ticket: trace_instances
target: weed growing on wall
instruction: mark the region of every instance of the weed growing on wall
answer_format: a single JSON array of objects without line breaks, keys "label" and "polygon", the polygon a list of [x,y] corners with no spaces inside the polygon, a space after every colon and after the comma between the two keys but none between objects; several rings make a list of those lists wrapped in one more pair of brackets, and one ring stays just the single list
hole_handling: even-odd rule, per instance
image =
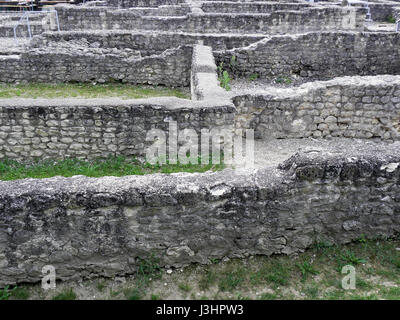
[{"label": "weed growing on wall", "polygon": [[220,83],[220,86],[226,90],[229,91],[231,90],[230,83],[231,80],[229,74],[225,69],[224,71],[224,66],[222,61],[218,67],[218,79]]}]

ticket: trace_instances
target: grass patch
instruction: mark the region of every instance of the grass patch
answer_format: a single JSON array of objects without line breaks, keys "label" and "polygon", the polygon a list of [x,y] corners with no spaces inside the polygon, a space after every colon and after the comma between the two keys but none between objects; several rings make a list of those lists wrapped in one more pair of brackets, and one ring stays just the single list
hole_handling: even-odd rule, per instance
[{"label": "grass patch", "polygon": [[141,300],[143,296],[143,295],[140,289],[135,287],[133,288],[129,288],[124,290],[124,294],[127,300]]},{"label": "grass patch", "polygon": [[249,79],[250,81],[254,81],[258,79],[259,77],[259,76],[256,72],[255,74],[251,74],[249,77]]},{"label": "grass patch", "polygon": [[0,289],[0,301],[3,300],[9,300],[9,299],[15,291],[18,288],[16,287],[10,288],[10,286],[6,286],[2,289]]},{"label": "grass patch", "polygon": [[275,79],[275,83],[279,84],[283,84],[290,85],[292,83],[292,79],[290,77],[284,76],[279,76]]},{"label": "grass patch", "polygon": [[274,300],[278,299],[278,295],[275,293],[264,293],[260,296],[260,300]]},{"label": "grass patch", "polygon": [[191,291],[192,289],[190,285],[186,283],[182,283],[184,282],[180,283],[179,282],[178,287],[181,291],[186,292],[186,293]]},{"label": "grass patch", "polygon": [[338,261],[339,268],[341,269],[343,266],[348,265],[356,266],[360,264],[366,263],[366,261],[364,258],[358,257],[357,257],[355,253],[350,250],[344,250],[343,252],[339,254]]},{"label": "grass patch", "polygon": [[134,285],[130,288],[126,288],[123,292],[127,300],[140,300],[144,298],[146,294],[146,290],[152,281],[161,279],[161,268],[159,265],[159,258],[155,254],[151,254],[148,258],[144,259],[138,258],[138,267],[136,272],[135,281]]},{"label": "grass patch", "polygon": [[215,284],[217,279],[217,275],[211,270],[208,270],[204,273],[203,273],[199,281],[199,286],[200,290],[206,290],[210,288],[211,286]]},{"label": "grass patch", "polygon": [[96,287],[99,292],[103,292],[104,288],[106,287],[106,283],[103,281],[99,281],[98,283],[97,281]]},{"label": "grass patch", "polygon": [[135,99],[153,97],[170,96],[174,96],[179,98],[190,99],[189,93],[182,89],[174,88],[148,86],[132,85],[116,83],[99,84],[83,83],[52,84],[40,83],[30,83],[28,84],[0,84],[0,98],[75,98],[100,98],[115,97],[123,99]]},{"label": "grass patch", "polygon": [[[233,294],[225,297],[230,299],[238,295],[254,299],[264,299],[269,300],[278,299],[343,300],[400,299],[400,271],[398,267],[400,240],[396,238],[380,240],[363,238],[358,241],[344,245],[333,245],[327,242],[318,242],[310,249],[296,257],[278,255],[269,257],[257,256],[250,259],[235,259],[228,262],[220,262],[208,265],[199,275],[199,289],[209,296],[221,297],[221,293]],[[343,265],[354,265],[356,273],[356,288],[351,290],[342,289],[342,281],[345,275],[340,272]]]},{"label": "grass patch", "polygon": [[250,279],[251,283],[255,285],[262,283],[270,284],[275,287],[280,286],[286,286],[289,282],[290,277],[291,269],[282,259],[277,258],[265,261],[259,269],[251,274]]},{"label": "grass patch", "polygon": [[76,293],[74,292],[72,288],[68,288],[70,289],[66,289],[62,292],[53,297],[53,300],[75,300],[77,297]]},{"label": "grass patch", "polygon": [[304,281],[307,280],[308,276],[311,275],[316,275],[319,273],[312,264],[312,262],[307,260],[304,261],[296,264],[296,265],[300,271],[302,276],[302,280]]},{"label": "grass patch", "polygon": [[237,288],[245,281],[246,273],[244,269],[243,268],[239,268],[235,270],[228,270],[222,273],[222,274],[219,281],[219,287],[220,291],[232,291]]},{"label": "grass patch", "polygon": [[393,287],[389,288],[382,288],[379,293],[381,294],[384,299],[391,300],[400,300],[400,287]]},{"label": "grass patch", "polygon": [[394,23],[392,24],[396,23],[396,19],[391,15],[389,15],[386,17],[386,21],[389,23]]},{"label": "grass patch", "polygon": [[224,64],[221,62],[217,69],[218,73],[218,79],[220,83],[220,86],[226,90],[226,91],[230,91],[231,89],[230,85],[231,79],[229,74],[228,71],[224,70]]},{"label": "grass patch", "polygon": [[76,175],[82,175],[90,177],[115,176],[140,175],[158,173],[193,172],[205,172],[210,170],[215,171],[221,170],[225,167],[223,163],[214,165],[210,162],[208,165],[196,164],[176,164],[154,165],[139,162],[136,158],[130,158],[120,156],[116,157],[110,157],[105,159],[89,160],[71,159],[59,160],[39,160],[32,162],[20,162],[13,160],[0,160],[0,180],[12,180],[28,178],[46,178],[58,176],[70,177]]},{"label": "grass patch", "polygon": [[317,284],[313,284],[313,285],[306,287],[305,290],[306,297],[311,300],[315,300],[318,299],[319,295],[319,289]]},{"label": "grass patch", "polygon": [[12,294],[12,298],[18,300],[27,300],[30,296],[29,290],[25,287],[17,287],[13,290]]},{"label": "grass patch", "polygon": [[162,300],[160,296],[156,294],[152,294],[151,296],[151,300]]}]

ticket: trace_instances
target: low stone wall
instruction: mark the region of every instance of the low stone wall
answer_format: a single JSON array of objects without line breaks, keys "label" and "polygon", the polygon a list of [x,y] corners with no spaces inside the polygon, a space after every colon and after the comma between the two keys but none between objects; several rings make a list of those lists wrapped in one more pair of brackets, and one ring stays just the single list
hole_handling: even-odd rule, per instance
[{"label": "low stone wall", "polygon": [[[255,73],[262,77],[273,77],[297,75],[319,79],[328,79],[340,76],[355,75],[400,74],[400,33],[370,32],[361,33],[349,32],[315,32],[303,34],[289,35],[276,35],[252,44],[247,47],[214,52],[218,66],[222,61],[226,67],[230,69],[230,74],[237,77],[247,77]],[[236,57],[234,68],[230,68],[230,63],[232,55]]]},{"label": "low stone wall", "polygon": [[193,52],[192,68],[191,77],[191,83],[192,99],[195,100],[224,101],[230,102],[226,90],[221,87],[218,79],[217,70],[212,52],[212,48],[202,45],[195,45]]},{"label": "low stone wall", "polygon": [[[41,24],[43,23],[34,22],[30,24],[31,30],[31,34],[34,36],[50,30],[50,26]],[[0,26],[0,37],[3,38],[10,38],[14,37],[14,33],[13,24],[8,24]],[[28,27],[25,25],[21,25],[16,29],[16,33],[17,37],[22,38],[28,38],[29,36]]]},{"label": "low stone wall", "polygon": [[216,102],[193,102],[189,100],[174,98],[152,98],[132,100],[106,99],[6,99],[0,100],[0,158],[6,157],[10,159],[25,160],[32,159],[77,157],[89,159],[94,158],[104,158],[109,155],[144,156],[148,146],[152,145],[154,141],[146,142],[146,133],[151,129],[161,129],[168,135],[169,121],[177,121],[179,130],[192,127],[200,135],[201,129],[217,129],[232,128],[235,108],[229,100],[225,104]]},{"label": "low stone wall", "polygon": [[400,5],[399,4],[398,2],[394,2],[386,1],[384,3],[374,2],[369,2],[368,4],[370,8],[371,14],[373,21],[384,22],[388,22],[388,17],[390,16],[394,17],[394,12],[393,8]]},{"label": "low stone wall", "polygon": [[395,7],[393,7],[393,16],[396,20],[396,21],[400,20],[400,3],[399,6]]},{"label": "low stone wall", "polygon": [[[9,12],[4,12],[0,17],[0,37],[7,37],[14,38],[14,26],[17,26],[15,30],[17,37],[29,38],[28,25],[24,18],[21,22],[20,20],[22,16],[22,12],[13,11],[15,12]],[[55,11],[41,11],[40,13],[38,12],[29,15],[29,27],[32,35],[38,35],[43,32],[53,30],[57,30]]]},{"label": "low stone wall", "polygon": [[120,81],[126,83],[164,85],[171,87],[177,87],[190,86],[190,71],[192,56],[192,46],[181,46],[175,49],[169,49],[158,55],[149,56],[140,58],[135,51],[128,55],[126,50],[111,50],[77,45],[71,46],[67,43],[62,44],[54,42],[53,46],[49,45],[28,50],[20,55],[0,56],[0,82],[47,82],[51,83],[76,81],[81,82],[101,82]]},{"label": "low stone wall", "polygon": [[202,3],[201,8],[205,13],[264,13],[268,13],[279,10],[300,10],[305,8],[309,8],[312,6],[307,3],[302,3],[268,2],[238,2],[216,1],[209,1]]},{"label": "low stone wall", "polygon": [[220,31],[238,33],[254,33],[283,34],[288,32],[293,33],[323,30],[364,30],[365,9],[361,8],[331,6],[310,8],[299,11],[278,11],[268,14],[222,14],[218,13],[197,15],[198,14],[190,14],[181,17],[149,16],[141,16],[133,11],[127,10],[111,10],[107,8],[90,8],[59,5],[55,7],[59,15],[61,30],[101,30],[122,29],[129,30],[140,29],[144,30],[197,32],[202,33],[222,33]]},{"label": "low stone wall", "polygon": [[266,169],[248,172],[227,170],[217,173],[160,175],[93,178],[78,176],[70,178],[30,179],[0,182],[0,287],[23,282],[39,282],[42,277],[42,266],[54,265],[58,280],[66,280],[104,276],[108,277],[134,273],[137,267],[137,258],[146,258],[152,252],[161,259],[161,265],[179,267],[193,262],[208,263],[211,258],[234,258],[254,255],[289,254],[305,250],[315,242],[347,243],[363,235],[368,238],[391,236],[400,231],[400,156],[398,147],[392,149],[390,145],[378,154],[372,150],[365,153],[341,150],[341,155],[310,153],[298,154],[280,166],[280,170]]},{"label": "low stone wall", "polygon": [[267,140],[273,138],[305,138],[310,137],[321,138],[334,137],[357,138],[376,138],[382,140],[400,140],[400,76],[352,77],[338,78],[330,81],[307,83],[297,88],[283,89],[270,88],[266,91],[246,93],[234,96],[232,104],[226,91],[219,86],[210,48],[198,45],[193,56],[191,82],[192,80],[192,96],[194,101],[175,98],[159,98],[132,100],[127,101],[111,99],[34,100],[30,99],[12,100],[6,99],[0,100],[0,158],[6,157],[11,159],[58,158],[72,157],[91,158],[105,157],[109,155],[132,155],[143,156],[151,143],[146,144],[145,133],[149,130],[155,128],[168,132],[169,120],[177,121],[180,130],[193,127],[200,135],[201,129],[255,129],[255,139]]},{"label": "low stone wall", "polygon": [[165,5],[177,5],[185,3],[185,0],[107,0],[107,5],[113,7],[129,8],[136,7],[157,7]]},{"label": "low stone wall", "polygon": [[138,14],[142,16],[183,16],[191,12],[191,10],[189,6],[161,6],[157,8],[131,8],[130,11]]},{"label": "low stone wall", "polygon": [[385,140],[400,140],[400,76],[382,76],[378,77],[344,77],[325,82],[313,82],[300,86],[297,90],[289,89],[272,89],[262,94],[253,93],[235,97],[234,102],[237,108],[236,118],[235,122],[237,127],[255,129],[255,138],[267,140],[272,138],[337,137],[360,138],[377,138]]},{"label": "low stone wall", "polygon": [[33,38],[30,44],[30,48],[36,48],[45,47],[61,41],[66,41],[85,40],[93,46],[97,46],[101,48],[131,49],[140,51],[142,56],[146,56],[156,54],[160,54],[168,49],[176,48],[182,45],[195,45],[200,39],[205,46],[210,46],[215,50],[223,50],[247,46],[252,43],[259,41],[266,37],[263,35],[243,35],[211,34],[189,33],[163,32],[137,31],[117,30],[105,30],[101,31],[73,31],[47,32]]}]

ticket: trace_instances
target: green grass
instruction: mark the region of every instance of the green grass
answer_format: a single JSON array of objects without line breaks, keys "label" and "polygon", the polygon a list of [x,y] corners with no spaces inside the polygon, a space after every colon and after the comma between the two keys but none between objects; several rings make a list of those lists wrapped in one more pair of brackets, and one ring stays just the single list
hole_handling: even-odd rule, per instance
[{"label": "green grass", "polygon": [[304,281],[307,280],[308,276],[311,275],[316,275],[320,272],[319,271],[318,272],[310,261],[309,261],[306,260],[301,263],[297,263],[296,265],[300,271],[302,276],[302,280]]},{"label": "green grass", "polygon": [[32,162],[20,162],[13,160],[0,160],[0,180],[12,180],[28,178],[46,178],[58,176],[70,177],[76,175],[82,175],[90,177],[115,176],[140,175],[155,173],[195,172],[205,172],[210,170],[215,171],[221,170],[225,167],[223,163],[215,165],[211,164],[205,165],[200,164],[176,164],[154,165],[147,163],[140,163],[137,159],[120,156],[116,157],[110,157],[105,159],[89,160],[72,159],[58,160],[39,160]]},{"label": "green grass", "polygon": [[366,263],[366,261],[364,258],[358,257],[357,257],[355,253],[350,250],[345,250],[344,252],[339,255],[338,262],[340,269],[345,265],[350,265],[355,266],[359,264]]},{"label": "green grass", "polygon": [[[154,280],[158,280],[162,277],[160,264],[160,260],[155,254],[151,254],[150,256],[145,259],[138,259],[138,266],[135,277],[135,282],[133,286],[125,289],[124,294],[127,300],[140,300],[146,296],[146,291],[149,286]],[[153,295],[151,298],[153,299]]]},{"label": "green grass", "polygon": [[191,291],[192,290],[191,286],[187,283],[186,282],[182,282],[178,284],[178,287],[181,291],[186,292],[186,293]]},{"label": "green grass", "polygon": [[57,84],[35,83],[27,84],[0,84],[0,98],[97,98],[116,97],[124,99],[133,99],[166,96],[173,96],[181,98],[190,99],[190,94],[186,91],[182,89],[174,88],[133,85],[115,83],[101,84],[79,83]]},{"label": "green grass", "polygon": [[106,283],[104,281],[101,281],[97,282],[96,286],[98,290],[98,291],[103,292],[104,288],[106,287]]},{"label": "green grass", "polygon": [[278,299],[278,295],[275,293],[264,293],[260,296],[260,300],[274,300]]},{"label": "green grass", "polygon": [[390,23],[394,23],[392,24],[396,23],[396,19],[391,15],[388,15],[386,19],[387,22]]},{"label": "green grass", "polygon": [[12,289],[8,286],[6,286],[2,289],[0,289],[0,301],[3,300],[9,300],[13,293],[17,288],[17,287],[12,288]]},{"label": "green grass", "polygon": [[[362,300],[385,299],[396,300],[400,299],[400,268],[398,267],[400,238],[378,239],[367,239],[363,236],[360,240],[344,245],[333,245],[327,242],[318,242],[310,249],[296,257],[279,255],[268,257],[256,256],[249,260],[234,259],[226,263],[210,264],[201,271],[198,280],[198,288],[208,296],[212,296],[211,291],[216,298],[230,299],[238,294],[255,299],[307,299],[314,300],[325,299],[334,300],[355,299]],[[340,268],[345,265],[354,265],[356,272],[356,288],[352,290],[345,290],[342,286],[343,275]]]},{"label": "green grass", "polygon": [[161,300],[161,299],[160,295],[155,294],[151,294],[151,298],[150,296],[151,300]]},{"label": "green grass", "polygon": [[286,263],[280,258],[276,258],[269,260],[265,261],[258,270],[254,271],[251,275],[250,281],[255,285],[261,283],[269,284],[275,287],[280,286],[286,286],[289,281],[291,270],[290,266]]},{"label": "green grass", "polygon": [[53,300],[75,300],[77,297],[76,293],[74,292],[72,288],[68,288],[70,289],[66,289],[62,292],[53,297]]},{"label": "green grass", "polygon": [[382,288],[379,293],[383,296],[384,299],[391,300],[400,300],[400,287],[393,287],[389,288]]},{"label": "green grass", "polygon": [[306,297],[311,300],[315,300],[318,299],[319,295],[319,291],[318,284],[313,283],[311,286],[307,286],[304,290]]},{"label": "green grass", "polygon": [[[242,259],[214,260],[207,265],[193,264],[178,272],[166,275],[160,265],[161,259],[153,254],[137,260],[137,270],[133,277],[120,284],[100,279],[89,284],[100,291],[110,299],[123,299],[136,300],[140,299],[165,300],[180,298],[189,299],[248,299],[273,300],[277,299],[288,300],[374,300],[379,299],[400,300],[400,270],[398,263],[400,256],[400,237],[394,237],[386,239],[363,239],[344,245],[333,245],[326,242],[318,242],[312,248],[293,256],[280,255],[264,256],[254,256]],[[41,289],[33,291],[38,284],[33,286],[7,287],[0,290],[0,300],[17,299],[52,299],[55,293],[50,292],[40,295]],[[355,269],[356,283],[355,289],[346,290],[341,286],[344,277],[337,265],[353,264]],[[76,299],[76,294],[72,291],[76,287],[72,284],[53,299]],[[84,292],[80,291],[80,297],[85,296]]]},{"label": "green grass", "polygon": [[30,297],[30,293],[28,289],[25,287],[17,287],[13,290],[12,294],[12,298],[18,300],[26,300]]},{"label": "green grass", "polygon": [[288,77],[284,76],[279,76],[275,79],[275,83],[282,84],[290,85],[292,83],[292,79]]},{"label": "green grass", "polygon": [[199,288],[202,290],[206,290],[210,288],[216,281],[217,280],[217,276],[212,270],[208,270],[204,273],[203,273],[199,281]]},{"label": "green grass", "polygon": [[224,64],[221,62],[219,66],[217,67],[218,75],[218,79],[220,83],[220,86],[226,90],[226,91],[230,91],[231,89],[230,85],[231,79],[229,73],[225,70],[224,69]]},{"label": "green grass", "polygon": [[143,296],[139,288],[133,287],[135,288],[129,288],[124,290],[124,294],[127,300],[141,300]]},{"label": "green grass", "polygon": [[239,287],[245,281],[246,277],[246,272],[244,268],[236,268],[238,269],[231,270],[227,270],[221,274],[221,276],[219,280],[219,287],[220,291],[231,291]]},{"label": "green grass", "polygon": [[251,81],[254,81],[258,79],[259,77],[259,75],[255,73],[256,74],[252,74],[249,76],[249,80]]}]

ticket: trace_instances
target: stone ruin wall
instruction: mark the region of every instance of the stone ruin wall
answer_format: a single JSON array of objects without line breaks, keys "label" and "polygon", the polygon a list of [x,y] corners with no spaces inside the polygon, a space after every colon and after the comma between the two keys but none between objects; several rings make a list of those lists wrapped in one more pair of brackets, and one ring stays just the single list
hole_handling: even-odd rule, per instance
[{"label": "stone ruin wall", "polygon": [[141,16],[137,13],[124,10],[110,10],[102,7],[94,8],[78,8],[69,6],[59,5],[57,9],[59,16],[61,29],[66,31],[75,30],[102,30],[115,29],[130,30],[135,29],[165,31],[179,31],[209,33],[218,33],[222,30],[232,33],[266,33],[270,34],[279,33],[293,33],[323,30],[339,30],[343,29],[354,30],[360,30],[364,29],[365,10],[361,8],[344,8],[335,6],[310,8],[299,11],[279,11],[268,14],[253,15],[249,14],[222,14],[218,13],[210,14],[166,17],[160,16]]},{"label": "stone ruin wall", "polygon": [[237,107],[235,121],[237,127],[255,129],[255,139],[288,138],[305,138],[309,137],[320,138],[342,137],[347,138],[375,138],[385,140],[400,140],[400,76],[379,76],[377,77],[345,77],[323,82],[314,82],[303,85],[295,89],[278,89],[267,94],[251,94],[234,97],[234,103]]},{"label": "stone ruin wall", "polygon": [[220,104],[215,102],[214,95],[220,97],[225,94],[218,85],[215,73],[199,68],[200,73],[194,76],[193,86],[194,101],[175,98],[159,98],[131,101],[99,100],[86,103],[78,100],[38,100],[34,102],[22,99],[11,103],[7,100],[1,100],[0,117],[0,157],[7,157],[11,159],[82,157],[89,159],[108,155],[131,155],[144,156],[147,145],[145,139],[147,130],[156,128],[167,131],[169,120],[179,121],[180,129],[193,128],[199,133],[202,128],[239,129],[254,129],[256,139],[321,137],[372,138],[391,141],[400,139],[400,76],[388,76],[343,78],[301,86],[297,91],[281,89],[267,95],[249,94],[235,97],[232,104],[227,96]]},{"label": "stone ruin wall", "polygon": [[177,121],[180,129],[190,128],[195,130],[200,134],[200,129],[232,127],[234,115],[232,104],[222,105],[204,103],[174,98],[133,99],[129,101],[106,99],[95,99],[88,102],[77,99],[67,100],[63,99],[37,100],[0,100],[0,158],[24,160],[32,159],[77,157],[87,159],[104,158],[110,155],[138,156],[143,157],[147,147],[154,143],[146,141],[146,133],[151,129],[156,128],[168,132],[169,120]]},{"label": "stone ruin wall", "polygon": [[136,7],[157,7],[165,5],[166,6],[180,5],[185,4],[185,0],[107,0],[107,5],[111,7],[129,8]]},{"label": "stone ruin wall", "polygon": [[114,50],[128,49],[140,51],[142,56],[157,55],[166,50],[184,45],[195,45],[201,40],[205,46],[210,46],[215,50],[221,50],[245,47],[253,43],[264,39],[266,35],[258,34],[249,35],[243,34],[238,35],[226,34],[207,34],[183,32],[176,33],[167,31],[154,33],[149,31],[112,30],[90,31],[84,31],[81,30],[77,31],[46,32],[32,39],[29,47],[36,48],[51,46],[55,46],[60,42],[78,41],[83,39],[92,45],[95,44],[100,48]]},{"label": "stone ruin wall", "polygon": [[88,47],[83,47],[81,51],[69,48],[67,43],[65,48],[52,47],[34,48],[20,55],[0,56],[0,82],[43,82],[47,83],[64,82],[107,82],[120,81],[125,83],[163,85],[171,87],[179,87],[188,86],[190,82],[190,69],[192,57],[192,46],[182,46],[175,49],[169,49],[158,55],[139,57],[127,57],[118,51],[94,49],[88,53]]},{"label": "stone ruin wall", "polygon": [[137,269],[137,257],[146,257],[152,252],[161,259],[161,265],[179,267],[193,262],[208,263],[210,258],[236,258],[259,254],[287,254],[303,251],[316,241],[347,243],[363,235],[367,237],[390,236],[400,231],[400,150],[388,147],[380,156],[368,152],[364,154],[354,151],[347,154],[331,156],[316,153],[298,154],[281,165],[279,169],[259,169],[251,174],[228,170],[216,173],[159,175],[93,178],[78,176],[70,178],[28,179],[0,183],[0,225],[5,226],[0,229],[0,285],[40,281],[42,267],[51,264],[57,269],[57,279],[64,280],[131,274]]},{"label": "stone ruin wall", "polygon": [[[113,79],[133,83],[151,83],[172,86],[191,86],[192,99],[161,98],[132,101],[111,100],[91,101],[65,100],[0,100],[0,157],[23,159],[74,156],[89,158],[110,154],[141,155],[146,145],[145,132],[152,128],[167,130],[169,120],[177,120],[181,129],[224,128],[254,128],[258,139],[319,137],[373,138],[390,142],[399,140],[400,114],[400,75],[379,75],[390,72],[398,74],[398,36],[392,33],[352,33],[363,30],[365,10],[329,6],[298,11],[284,11],[254,16],[247,14],[188,14],[182,1],[169,1],[175,8],[156,8],[161,0],[111,1],[117,6],[145,6],[131,11],[58,6],[63,31],[104,30],[93,34],[67,32],[59,35],[45,34],[35,40],[30,50],[20,55],[0,56],[0,81],[108,81]],[[56,267],[58,280],[67,280],[135,273],[137,261],[155,251],[164,266],[182,266],[192,262],[207,263],[210,258],[237,257],[259,254],[290,254],[303,251],[316,241],[346,243],[361,237],[388,237],[400,232],[400,150],[395,142],[386,144],[382,150],[341,150],[327,154],[317,151],[298,153],[275,168],[264,168],[249,172],[226,170],[214,173],[91,178],[76,176],[71,178],[27,179],[0,183],[0,287],[16,283],[41,281],[41,267],[50,264]],[[238,64],[231,71],[234,75],[249,76],[249,72],[272,76],[294,73],[303,77],[330,78],[346,75],[374,75],[374,77],[348,77],[304,85],[294,89],[276,89],[267,94],[254,92],[231,97],[219,87],[213,53],[217,63],[224,62],[227,67],[232,55],[237,55]],[[253,33],[257,35],[232,38],[231,43],[223,44],[228,37],[209,34],[221,30],[234,33]],[[137,27],[160,31],[158,42],[152,41],[150,35],[124,31]],[[127,48],[124,42],[142,38],[145,48],[132,47],[132,57],[122,55]],[[180,35],[184,42],[179,48],[169,32],[175,30],[202,34]],[[222,7],[227,11],[236,10],[235,6],[210,3],[203,8]],[[81,54],[66,50],[70,41],[76,42]],[[301,48],[299,60],[288,52],[293,47]],[[307,33],[294,36],[273,35],[287,31]],[[155,11],[162,15],[173,13],[179,17],[147,16]],[[252,10],[257,11],[257,4],[239,4]],[[193,46],[196,40],[204,40],[208,46]],[[330,32],[315,34],[321,27]],[[115,32],[111,41],[106,32]],[[347,53],[333,50],[336,45]],[[83,37],[87,37],[89,45],[83,44]],[[316,44],[318,53],[309,49]],[[90,66],[82,73],[82,65]],[[348,22],[355,18],[355,25]],[[96,66],[105,61],[104,67]],[[175,49],[165,48],[171,44]]]},{"label": "stone ruin wall", "polygon": [[[214,51],[217,65],[223,63],[225,68],[235,77],[248,77],[253,74],[257,74],[261,77],[287,76],[296,75],[307,78],[324,79],[329,79],[340,76],[357,75],[400,74],[400,68],[400,42],[400,33],[365,32],[361,33],[349,32],[326,32],[318,33],[311,33],[291,35],[278,35],[269,37],[252,44],[247,47],[228,50]],[[231,67],[231,57],[236,56],[236,63]]]}]

